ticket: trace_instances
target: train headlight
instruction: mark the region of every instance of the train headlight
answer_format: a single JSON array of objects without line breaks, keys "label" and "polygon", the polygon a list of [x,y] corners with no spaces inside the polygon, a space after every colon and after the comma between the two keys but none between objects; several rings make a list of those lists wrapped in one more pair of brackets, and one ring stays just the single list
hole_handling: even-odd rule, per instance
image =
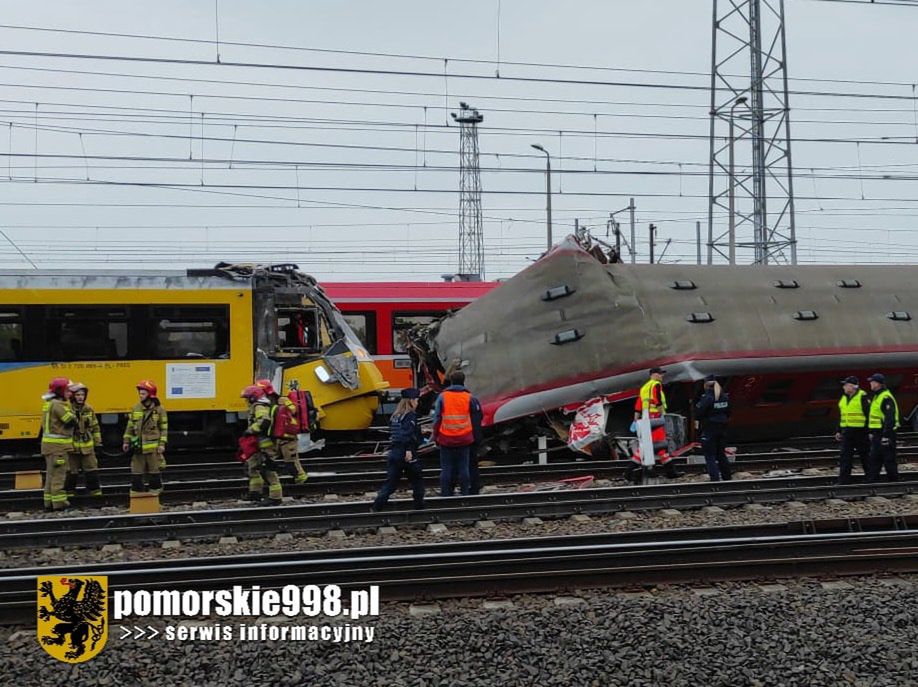
[{"label": "train headlight", "polygon": [[327,369],[324,366],[320,365],[315,368],[315,374],[319,380],[323,383],[329,383],[332,378]]}]

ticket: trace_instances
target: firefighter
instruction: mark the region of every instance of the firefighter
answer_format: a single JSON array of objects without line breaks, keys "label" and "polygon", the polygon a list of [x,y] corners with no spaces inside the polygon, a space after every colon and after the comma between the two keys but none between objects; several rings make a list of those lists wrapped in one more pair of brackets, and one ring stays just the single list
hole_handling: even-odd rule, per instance
[{"label": "firefighter", "polygon": [[710,481],[728,480],[732,479],[730,465],[725,452],[726,443],[726,427],[731,413],[728,394],[721,388],[714,375],[709,375],[705,380],[703,393],[695,404],[696,416],[701,424],[701,442]]},{"label": "firefighter", "polygon": [[390,497],[395,491],[403,474],[407,477],[412,487],[414,508],[418,510],[424,509],[424,497],[425,493],[421,463],[418,454],[418,449],[422,441],[421,431],[417,419],[416,411],[420,394],[417,388],[406,388],[401,391],[401,399],[390,420],[390,433],[391,443],[387,458],[387,480],[378,492],[371,509],[375,512],[384,510]]},{"label": "firefighter", "polygon": [[299,421],[296,404],[289,398],[278,394],[269,379],[256,380],[256,385],[263,388],[272,405],[272,410],[274,414],[272,426],[276,452],[283,461],[288,474],[293,477],[295,483],[300,484],[308,480],[308,475],[300,461],[297,446],[297,436],[302,426]]},{"label": "firefighter", "polygon": [[[123,438],[123,452],[132,451],[131,474],[131,496],[144,493],[159,494],[163,491],[161,472],[166,466],[164,454],[167,443],[168,423],[167,414],[157,396],[157,386],[151,380],[143,380],[135,386],[140,400],[131,410]],[[148,481],[145,485],[145,475]]]},{"label": "firefighter", "polygon": [[71,508],[65,487],[69,454],[73,450],[74,430],[76,419],[69,403],[69,379],[58,376],[49,382],[49,392],[43,395],[41,441],[41,452],[46,464],[46,475],[44,487],[44,509],[58,511]]},{"label": "firefighter", "polygon": [[102,495],[98,471],[98,452],[101,448],[101,434],[99,422],[91,406],[87,403],[88,395],[88,387],[81,383],[74,383],[69,386],[71,408],[76,420],[74,435],[73,449],[69,456],[69,466],[65,488],[69,497],[74,497],[80,473],[84,475],[86,489],[90,495],[96,497]]},{"label": "firefighter", "polygon": [[248,500],[257,502],[262,500],[264,485],[268,484],[268,505],[279,505],[282,500],[282,487],[275,466],[276,452],[271,430],[274,406],[261,386],[254,384],[243,388],[241,395],[249,404],[248,424],[244,433],[258,437],[258,451],[247,460],[249,479]]},{"label": "firefighter", "polygon": [[[667,405],[662,381],[666,371],[661,368],[655,367],[650,369],[648,381],[642,386],[635,404],[634,421],[640,421],[645,407],[648,411],[648,415],[651,420],[661,420],[666,415]],[[667,477],[674,478],[681,475],[672,463],[672,456],[668,455],[665,424],[661,423],[656,427],[652,427],[651,436],[654,448],[657,452],[659,464],[663,466]],[[633,461],[640,465],[640,455],[631,457]],[[639,474],[639,471],[632,471],[633,474]]]},{"label": "firefighter", "polygon": [[893,482],[898,481],[898,472],[896,458],[896,442],[899,423],[899,412],[896,400],[887,387],[884,374],[877,373],[869,377],[870,386],[873,393],[868,412],[868,428],[870,445],[869,472],[866,477],[866,482],[879,482],[881,468],[885,468],[887,481]]},{"label": "firefighter", "polygon": [[475,441],[472,415],[481,412],[479,402],[464,385],[465,377],[464,372],[456,371],[449,376],[450,386],[443,390],[436,401],[434,410],[433,439],[440,449],[441,473],[440,477],[441,493],[443,497],[452,496],[454,492],[453,482],[458,481],[461,495],[468,495],[470,491],[469,456],[471,448]]},{"label": "firefighter", "polygon": [[870,400],[864,390],[859,389],[859,379],[853,375],[842,380],[843,392],[838,404],[840,416],[839,427],[835,437],[840,443],[839,484],[846,484],[850,482],[854,453],[857,451],[865,475],[869,474],[870,458],[870,443],[867,425],[870,406]]}]

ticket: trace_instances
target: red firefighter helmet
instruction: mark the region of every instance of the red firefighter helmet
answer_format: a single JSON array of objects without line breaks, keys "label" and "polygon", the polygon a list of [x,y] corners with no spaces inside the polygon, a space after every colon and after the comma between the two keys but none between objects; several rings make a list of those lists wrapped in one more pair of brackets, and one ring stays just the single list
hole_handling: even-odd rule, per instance
[{"label": "red firefighter helmet", "polygon": [[276,395],[277,393],[269,379],[260,379],[255,381],[255,385],[263,389],[265,394],[270,395]]},{"label": "red firefighter helmet", "polygon": [[157,387],[155,383],[149,380],[141,380],[136,386],[136,390],[144,390],[148,392],[149,397],[154,398],[157,396]]},{"label": "red firefighter helmet", "polygon": [[263,397],[265,394],[264,388],[256,384],[245,386],[240,395],[240,396],[249,400],[257,400]]},{"label": "red firefighter helmet", "polygon": [[49,391],[59,396],[64,396],[64,393],[72,382],[68,378],[62,377],[54,377],[49,383]]}]

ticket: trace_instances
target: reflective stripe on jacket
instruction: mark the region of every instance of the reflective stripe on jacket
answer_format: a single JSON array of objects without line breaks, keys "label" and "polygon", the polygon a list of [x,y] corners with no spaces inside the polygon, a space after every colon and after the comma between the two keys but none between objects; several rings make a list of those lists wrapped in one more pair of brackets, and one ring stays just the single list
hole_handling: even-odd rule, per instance
[{"label": "reflective stripe on jacket", "polygon": [[650,417],[658,417],[665,413],[667,409],[666,398],[662,386],[662,382],[650,378],[641,388],[635,406],[635,411],[641,413],[646,405]]},{"label": "reflective stripe on jacket", "polygon": [[894,423],[893,427],[888,429],[896,430],[899,426],[899,413],[898,406],[892,393],[888,389],[884,389],[875,395],[871,401],[869,412],[869,422],[868,427],[872,430],[884,429],[884,424],[885,416],[882,407],[887,398],[891,400],[894,408]]},{"label": "reflective stripe on jacket", "polygon": [[840,428],[865,428],[867,425],[867,416],[864,411],[864,400],[866,396],[865,391],[859,389],[849,398],[846,393],[842,395],[839,401],[840,423]]},{"label": "reflective stripe on jacket", "polygon": [[72,403],[72,408],[76,421],[76,426],[74,430],[74,439],[73,443],[75,452],[87,455],[92,455],[96,447],[101,446],[101,434],[99,422],[92,408],[87,403],[80,406]]},{"label": "reflective stripe on jacket", "polygon": [[41,445],[44,450],[62,449],[71,450],[73,446],[73,437],[75,417],[68,402],[60,398],[53,398],[43,402],[42,411],[43,415],[42,426],[42,436]]},{"label": "reflective stripe on jacket", "polygon": [[271,427],[273,419],[277,406],[273,404],[256,403],[251,406],[249,410],[247,431],[258,437],[258,445],[260,449],[271,448],[274,446],[274,441],[271,435]]},{"label": "reflective stripe on jacket", "polygon": [[154,452],[159,447],[165,448],[167,443],[168,423],[166,411],[161,405],[155,404],[149,406],[139,403],[132,408],[125,431],[124,438],[124,443],[135,443],[139,440],[142,453]]}]

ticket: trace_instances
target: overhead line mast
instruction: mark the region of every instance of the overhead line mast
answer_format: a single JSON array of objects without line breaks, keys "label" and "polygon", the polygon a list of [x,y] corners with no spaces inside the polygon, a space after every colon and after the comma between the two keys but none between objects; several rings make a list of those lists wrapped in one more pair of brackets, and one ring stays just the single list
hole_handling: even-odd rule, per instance
[{"label": "overhead line mast", "polygon": [[479,281],[484,279],[485,272],[483,244],[483,234],[478,134],[477,125],[483,121],[483,116],[475,109],[461,101],[459,114],[452,113],[452,117],[460,126],[460,178],[459,229],[460,235],[458,277],[464,281]]}]

